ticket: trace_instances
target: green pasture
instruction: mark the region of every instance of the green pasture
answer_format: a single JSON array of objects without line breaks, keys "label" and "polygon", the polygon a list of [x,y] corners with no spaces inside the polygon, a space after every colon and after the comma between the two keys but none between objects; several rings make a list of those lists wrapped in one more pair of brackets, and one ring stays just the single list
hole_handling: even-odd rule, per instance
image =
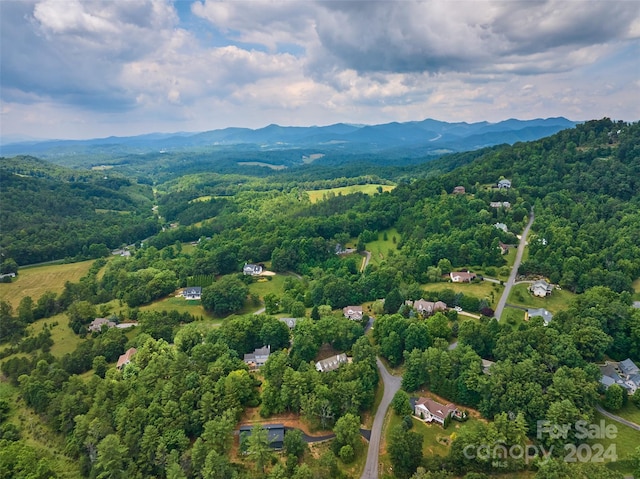
[{"label": "green pasture", "polygon": [[566,290],[562,290],[555,288],[549,296],[543,298],[535,296],[528,291],[529,283],[515,284],[511,291],[507,302],[511,304],[522,306],[529,308],[544,308],[553,313],[559,312],[568,308],[576,295]]},{"label": "green pasture", "polygon": [[[386,259],[389,255],[390,250],[395,252],[397,248],[397,244],[400,240],[400,235],[395,228],[390,228],[390,229],[380,232],[377,241],[371,242],[366,244],[366,250],[371,253],[371,264],[378,265]],[[385,232],[387,239],[384,239]]]},{"label": "green pasture", "polygon": [[63,290],[66,282],[78,282],[80,278],[86,275],[94,261],[89,259],[88,261],[66,264],[54,264],[38,266],[20,269],[18,276],[10,283],[0,283],[0,300],[8,301],[15,309],[24,297],[30,296],[35,303],[45,292],[51,291],[59,295]]},{"label": "green pasture", "polygon": [[365,185],[355,185],[335,188],[314,190],[307,190],[306,192],[308,195],[311,202],[314,203],[323,200],[331,193],[337,196],[340,195],[346,195],[360,192],[368,195],[372,195],[378,192],[378,188],[381,187],[383,191],[391,191],[396,187],[391,185],[367,184]]}]

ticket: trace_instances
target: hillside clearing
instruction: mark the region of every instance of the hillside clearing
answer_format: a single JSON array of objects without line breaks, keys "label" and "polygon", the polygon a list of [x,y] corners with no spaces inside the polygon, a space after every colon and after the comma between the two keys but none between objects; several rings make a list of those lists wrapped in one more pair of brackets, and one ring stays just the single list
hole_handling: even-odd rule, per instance
[{"label": "hillside clearing", "polygon": [[307,190],[306,192],[309,196],[310,202],[315,203],[324,199],[331,194],[338,196],[351,194],[359,192],[369,195],[372,195],[379,192],[379,187],[384,191],[391,191],[396,187],[392,185],[372,184],[367,184],[365,185],[355,185],[335,188],[314,190]]},{"label": "hillside clearing", "polygon": [[92,260],[67,264],[46,265],[20,269],[17,277],[10,283],[0,283],[0,300],[8,301],[15,309],[19,304],[22,298],[30,296],[35,303],[45,292],[50,291],[59,294],[64,290],[64,286],[67,281],[72,282],[78,282],[82,277],[86,275],[94,261]]}]

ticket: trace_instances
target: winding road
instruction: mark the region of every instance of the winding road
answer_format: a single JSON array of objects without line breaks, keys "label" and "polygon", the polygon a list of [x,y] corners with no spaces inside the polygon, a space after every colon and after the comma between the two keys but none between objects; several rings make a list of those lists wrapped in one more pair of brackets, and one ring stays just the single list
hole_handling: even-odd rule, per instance
[{"label": "winding road", "polygon": [[517,274],[527,242],[526,240],[530,229],[534,220],[534,213],[532,208],[529,220],[521,236],[517,251],[516,256],[509,278],[505,284],[505,288],[495,310],[494,317],[499,321],[502,314],[512,287],[514,285]]},{"label": "winding road", "polygon": [[380,445],[381,436],[385,417],[388,408],[395,394],[401,387],[402,378],[389,373],[379,358],[376,358],[377,365],[384,387],[384,391],[382,399],[377,409],[372,428],[366,462],[361,479],[378,479],[378,472]]}]

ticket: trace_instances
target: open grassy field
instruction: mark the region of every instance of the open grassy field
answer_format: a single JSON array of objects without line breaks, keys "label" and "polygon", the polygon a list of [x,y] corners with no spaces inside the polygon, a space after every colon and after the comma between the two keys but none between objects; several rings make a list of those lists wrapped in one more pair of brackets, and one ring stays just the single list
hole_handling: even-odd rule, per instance
[{"label": "open grassy field", "polygon": [[382,191],[392,191],[396,186],[389,185],[367,184],[365,185],[355,185],[337,188],[314,190],[307,190],[306,192],[309,196],[311,202],[314,203],[322,200],[328,193],[332,193],[336,195],[346,195],[358,192],[361,192],[368,195],[372,195],[378,192],[378,187],[382,187]]},{"label": "open grassy field", "polygon": [[[400,240],[400,235],[395,228],[392,228],[379,233],[377,241],[371,242],[366,244],[366,250],[371,253],[371,264],[378,265],[388,256],[390,250],[395,251],[397,248],[397,244]],[[385,232],[387,239],[384,239]]]},{"label": "open grassy field", "polygon": [[566,290],[554,289],[550,296],[543,298],[533,296],[528,290],[529,284],[525,283],[522,284],[516,284],[512,289],[507,302],[511,304],[532,308],[544,308],[554,313],[567,309],[575,296],[576,295]]},{"label": "open grassy field", "polygon": [[51,348],[51,354],[59,358],[75,350],[79,343],[83,341],[68,325],[69,318],[64,313],[36,321],[28,327],[34,337],[41,332],[45,325],[57,324],[51,328],[51,336],[54,342]]},{"label": "open grassy field", "polygon": [[632,286],[635,292],[633,295],[633,299],[636,301],[640,301],[640,278],[637,278],[632,284]]},{"label": "open grassy field", "polygon": [[482,299],[486,298],[494,308],[502,293],[504,287],[498,284],[486,281],[482,282],[474,283],[457,283],[449,282],[429,283],[421,286],[426,291],[441,291],[446,289],[450,289],[457,293],[462,293],[466,295],[470,295]]},{"label": "open grassy field", "polygon": [[0,299],[9,302],[15,309],[23,297],[30,296],[35,303],[46,291],[51,291],[57,294],[62,292],[67,281],[76,282],[82,277],[86,275],[94,261],[92,260],[75,263],[65,264],[46,265],[20,269],[18,276],[14,279],[12,283],[0,283]]}]

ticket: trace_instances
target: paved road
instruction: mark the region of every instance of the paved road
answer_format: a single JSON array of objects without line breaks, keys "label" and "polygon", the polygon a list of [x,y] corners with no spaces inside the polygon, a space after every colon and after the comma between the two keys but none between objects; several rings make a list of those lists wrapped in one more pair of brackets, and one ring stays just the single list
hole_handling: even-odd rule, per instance
[{"label": "paved road", "polygon": [[526,239],[534,219],[534,213],[532,208],[529,220],[521,236],[512,270],[508,280],[505,284],[505,288],[496,308],[494,315],[499,321],[511,289],[515,282],[515,280],[522,258],[526,244]]},{"label": "paved road", "polygon": [[627,420],[619,416],[613,414],[603,409],[600,405],[596,404],[595,409],[603,415],[615,421],[634,429],[640,431],[640,425]]},{"label": "paved road", "polygon": [[380,443],[384,419],[388,408],[396,392],[400,389],[402,378],[389,373],[378,357],[377,364],[380,375],[384,385],[384,391],[382,400],[378,407],[372,426],[366,464],[361,479],[378,479],[378,470]]},{"label": "paved road", "polygon": [[360,272],[363,273],[366,269],[371,259],[371,254],[370,252],[365,250],[364,252],[363,252],[365,256],[364,256],[362,265],[361,266]]}]

